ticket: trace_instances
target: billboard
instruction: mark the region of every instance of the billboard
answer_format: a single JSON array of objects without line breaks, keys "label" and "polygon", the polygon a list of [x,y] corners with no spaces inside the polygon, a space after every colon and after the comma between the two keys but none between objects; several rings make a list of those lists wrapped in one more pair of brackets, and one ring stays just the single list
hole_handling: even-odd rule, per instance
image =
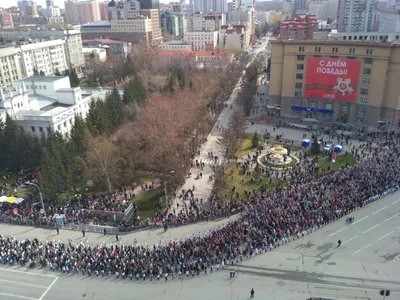
[{"label": "billboard", "polygon": [[317,58],[311,57],[307,59],[305,84],[304,89],[304,97],[329,99],[334,100],[339,100],[355,102],[357,95],[357,86],[359,78],[360,62],[359,60],[327,58]]}]

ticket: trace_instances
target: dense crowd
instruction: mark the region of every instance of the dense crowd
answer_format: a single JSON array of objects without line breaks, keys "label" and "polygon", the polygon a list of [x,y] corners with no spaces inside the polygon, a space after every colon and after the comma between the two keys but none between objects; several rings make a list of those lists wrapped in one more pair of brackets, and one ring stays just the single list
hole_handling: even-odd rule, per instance
[{"label": "dense crowd", "polygon": [[[366,200],[389,191],[398,190],[400,179],[400,150],[391,140],[382,144],[380,149],[365,149],[357,164],[351,168],[345,168],[339,172],[332,172],[316,179],[309,178],[294,183],[290,186],[268,194],[254,190],[250,194],[251,201],[242,204],[245,208],[238,219],[230,222],[224,227],[218,227],[205,233],[178,240],[172,240],[166,244],[149,246],[129,245],[108,246],[104,245],[96,246],[81,244],[50,242],[43,243],[36,240],[18,240],[8,237],[0,237],[0,251],[2,263],[27,265],[33,267],[37,265],[64,272],[79,272],[90,275],[109,275],[140,280],[149,280],[179,276],[197,276],[202,272],[212,272],[235,261],[273,248],[342,216],[356,208],[363,206]],[[195,200],[192,205],[198,205]]]}]

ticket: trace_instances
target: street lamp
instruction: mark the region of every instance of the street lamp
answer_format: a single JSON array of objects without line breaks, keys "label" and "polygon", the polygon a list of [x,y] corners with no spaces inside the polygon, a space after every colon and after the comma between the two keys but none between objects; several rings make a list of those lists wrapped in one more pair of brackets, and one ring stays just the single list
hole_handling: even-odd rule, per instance
[{"label": "street lamp", "polygon": [[47,220],[47,216],[45,208],[43,199],[42,195],[41,190],[38,185],[29,182],[25,184],[30,185],[31,185],[36,187],[38,189],[41,202],[42,207],[44,214],[44,215]]}]

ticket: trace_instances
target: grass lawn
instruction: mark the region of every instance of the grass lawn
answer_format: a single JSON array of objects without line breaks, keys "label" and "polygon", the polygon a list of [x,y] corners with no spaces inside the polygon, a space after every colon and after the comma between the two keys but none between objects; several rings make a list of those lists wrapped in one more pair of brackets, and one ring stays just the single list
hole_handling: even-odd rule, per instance
[{"label": "grass lawn", "polygon": [[[237,149],[235,155],[239,157],[241,157],[245,156],[250,153],[256,151],[256,147],[255,149],[252,144],[252,140],[253,134],[252,135],[248,135],[245,137],[241,139],[238,139],[237,144]],[[263,146],[264,144],[262,140],[261,136],[257,136],[259,137],[259,146]]]},{"label": "grass lawn", "polygon": [[[224,185],[221,191],[221,194],[224,198],[225,194],[229,197],[232,195],[232,187],[235,186],[236,188],[235,194],[238,191],[240,199],[244,196],[244,191],[250,192],[254,189],[259,190],[259,188],[265,184],[267,185],[267,189],[273,190],[274,188],[273,179],[272,181],[268,178],[262,176],[262,182],[257,181],[252,183],[251,181],[251,177],[246,176],[246,174],[240,175],[238,169],[235,164],[227,164],[227,170],[231,169],[233,171],[232,175],[225,174],[225,178]],[[242,179],[244,181],[242,184]]]},{"label": "grass lawn", "polygon": [[[150,190],[137,194],[133,200],[137,207],[138,216],[139,215],[141,220],[144,220],[149,217],[153,217],[160,208],[159,205],[159,198],[163,196],[164,196],[164,190],[161,186],[159,188],[151,190]],[[165,205],[164,199],[161,204],[163,208]]]},{"label": "grass lawn", "polygon": [[[349,166],[353,166],[356,162],[356,161],[355,157],[350,154],[345,155],[343,154],[341,155],[339,155],[336,160],[335,163],[332,163],[332,168],[333,170],[338,171],[341,167],[346,165],[347,162]],[[323,158],[318,161],[318,166],[319,164],[320,169],[327,169],[330,164],[329,157],[325,157],[327,158]]]}]

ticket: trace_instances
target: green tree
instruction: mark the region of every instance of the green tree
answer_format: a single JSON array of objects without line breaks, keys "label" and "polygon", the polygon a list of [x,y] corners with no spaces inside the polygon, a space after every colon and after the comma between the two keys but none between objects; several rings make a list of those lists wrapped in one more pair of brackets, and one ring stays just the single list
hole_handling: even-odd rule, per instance
[{"label": "green tree", "polygon": [[125,87],[124,92],[122,99],[123,103],[126,105],[133,103],[136,99],[135,90],[136,92],[136,87],[134,81],[135,80],[130,80],[127,86]]},{"label": "green tree", "polygon": [[106,132],[110,126],[105,102],[103,100],[99,98],[96,100],[92,99],[92,100],[89,105],[89,112],[86,119],[87,124],[88,128],[92,135],[96,136],[97,135]]},{"label": "green tree", "polygon": [[139,104],[144,102],[147,98],[147,94],[146,89],[144,85],[140,76],[135,76],[134,80],[133,81],[134,85],[135,97],[135,101]]},{"label": "green tree", "polygon": [[124,115],[123,112],[123,103],[119,92],[116,86],[113,90],[106,95],[106,100],[105,100],[108,118],[108,122],[110,125],[106,132],[106,133],[110,134],[111,132],[122,124]]},{"label": "green tree", "polygon": [[130,55],[128,54],[124,62],[123,69],[122,68],[122,73],[123,77],[134,74],[134,69],[132,60]]},{"label": "green tree", "polygon": [[313,136],[315,137],[313,137],[310,149],[310,153],[314,155],[319,153],[320,151],[320,145],[319,143],[316,135]]},{"label": "green tree", "polygon": [[39,73],[40,76],[45,76],[45,74],[43,70],[42,69]]},{"label": "green tree", "polygon": [[75,69],[71,69],[71,70],[68,69],[63,72],[64,77],[65,76],[68,76],[70,80],[70,83],[71,87],[75,87],[79,86],[80,82],[80,80]]},{"label": "green tree", "polygon": [[257,133],[257,131],[255,131],[254,135],[253,133],[252,142],[252,148],[258,148],[259,144],[259,137]]},{"label": "green tree", "polygon": [[57,76],[62,76],[62,75],[58,68],[56,68],[54,75]]},{"label": "green tree", "polygon": [[75,116],[75,121],[73,127],[72,127],[69,135],[70,139],[69,138],[68,145],[70,150],[73,156],[77,156],[82,154],[82,153],[86,151],[87,147],[85,136],[86,123],[85,122],[82,117],[78,116]]},{"label": "green tree", "polygon": [[182,69],[178,68],[176,71],[176,76],[180,91],[181,90],[182,90],[186,87],[186,83],[185,74]]},{"label": "green tree", "polygon": [[261,168],[259,164],[258,162],[253,170],[252,175],[255,180],[260,180],[260,179],[262,175]]},{"label": "green tree", "polygon": [[33,70],[33,75],[39,75],[39,73],[37,69],[37,68],[34,67]]}]

